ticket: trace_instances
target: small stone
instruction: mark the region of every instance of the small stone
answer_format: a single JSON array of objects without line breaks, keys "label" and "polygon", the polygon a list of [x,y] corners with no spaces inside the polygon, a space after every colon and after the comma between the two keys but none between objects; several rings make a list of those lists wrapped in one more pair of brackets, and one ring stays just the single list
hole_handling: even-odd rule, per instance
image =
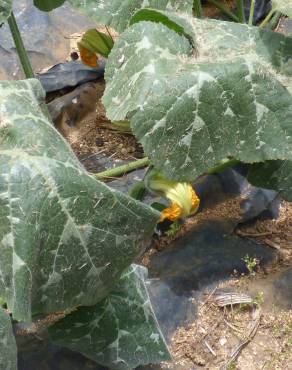
[{"label": "small stone", "polygon": [[123,148],[121,150],[121,154],[125,155],[129,153],[128,152],[127,149]]},{"label": "small stone", "polygon": [[75,61],[78,60],[79,56],[77,52],[75,51],[73,51],[73,53],[72,51],[70,55],[71,59],[71,60]]},{"label": "small stone", "polygon": [[225,337],[221,337],[219,340],[220,345],[223,346],[227,343],[227,339]]},{"label": "small stone", "polygon": [[103,146],[104,145],[104,141],[103,138],[99,137],[97,138],[96,138],[95,142],[96,146]]}]

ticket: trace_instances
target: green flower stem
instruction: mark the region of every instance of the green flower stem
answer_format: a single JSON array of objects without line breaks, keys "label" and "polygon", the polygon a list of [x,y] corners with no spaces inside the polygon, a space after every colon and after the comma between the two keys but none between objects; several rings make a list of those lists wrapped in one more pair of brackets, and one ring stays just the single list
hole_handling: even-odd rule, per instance
[{"label": "green flower stem", "polygon": [[209,3],[217,7],[223,14],[227,16],[235,22],[239,22],[239,18],[226,7],[223,4],[216,0],[208,0]]},{"label": "green flower stem", "polygon": [[275,11],[274,10],[273,8],[268,14],[261,24],[259,26],[260,28],[264,28],[268,23],[272,17]]},{"label": "green flower stem", "polygon": [[8,22],[10,29],[15,45],[21,64],[26,77],[27,78],[35,78],[34,73],[27,54],[26,50],[24,46],[18,26],[14,15],[12,11],[11,14],[8,19]]},{"label": "green flower stem", "polygon": [[255,6],[256,0],[251,0],[250,11],[248,24],[251,26],[253,25],[253,21],[254,17]]},{"label": "green flower stem", "polygon": [[144,167],[150,165],[150,159],[147,157],[140,159],[125,165],[119,166],[99,173],[93,174],[92,175],[98,179],[102,179],[109,178],[118,177],[123,175],[136,169]]},{"label": "green flower stem", "polygon": [[208,170],[207,173],[208,174],[210,175],[219,173],[221,172],[227,168],[232,167],[236,165],[242,163],[238,160],[234,159],[227,159],[222,161],[218,164],[218,165]]},{"label": "green flower stem", "polygon": [[238,0],[236,1],[237,5],[237,10],[239,21],[240,23],[244,23],[246,22],[245,18],[244,7],[244,0]]},{"label": "green flower stem", "polygon": [[203,16],[201,1],[202,0],[194,0],[193,6],[195,13],[195,14],[198,18],[202,18]]}]

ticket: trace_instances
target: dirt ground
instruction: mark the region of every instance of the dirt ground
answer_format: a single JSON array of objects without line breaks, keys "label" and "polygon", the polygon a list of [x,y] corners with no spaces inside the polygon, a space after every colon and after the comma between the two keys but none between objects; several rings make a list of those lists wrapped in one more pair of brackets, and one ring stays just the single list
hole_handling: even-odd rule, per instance
[{"label": "dirt ground", "polygon": [[[196,322],[186,328],[180,328],[175,334],[172,341],[171,350],[177,368],[192,369],[195,364],[198,368],[209,369],[266,370],[287,370],[292,369],[292,312],[283,310],[273,307],[268,311],[262,309],[263,299],[260,291],[251,303],[219,307],[216,300],[216,292],[223,288],[230,289],[234,292],[245,292],[245,285],[254,283],[250,280],[258,277],[247,277],[239,279],[234,279],[226,284],[221,285],[200,303]],[[171,368],[168,364],[164,364],[163,369]]]}]

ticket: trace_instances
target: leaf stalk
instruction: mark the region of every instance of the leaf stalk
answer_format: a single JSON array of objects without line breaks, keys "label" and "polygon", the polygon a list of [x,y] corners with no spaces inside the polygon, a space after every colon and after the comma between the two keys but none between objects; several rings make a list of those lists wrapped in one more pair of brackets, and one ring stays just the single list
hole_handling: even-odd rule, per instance
[{"label": "leaf stalk", "polygon": [[193,6],[195,14],[197,17],[198,18],[203,18],[203,13],[202,9],[201,0],[194,0]]},{"label": "leaf stalk", "polygon": [[272,17],[275,11],[273,8],[268,14],[266,17],[259,26],[261,28],[262,28],[266,27],[268,23]]},{"label": "leaf stalk", "polygon": [[238,0],[236,1],[237,5],[237,10],[238,18],[240,23],[246,23],[245,15],[244,10],[244,0]]},{"label": "leaf stalk", "polygon": [[103,179],[110,178],[119,177],[123,175],[136,169],[142,168],[150,165],[150,159],[147,157],[140,159],[132,162],[125,165],[119,166],[102,172],[93,174],[92,175],[98,179]]},{"label": "leaf stalk", "polygon": [[253,25],[254,14],[255,10],[255,6],[256,0],[251,0],[250,10],[248,23],[250,27],[251,26]]},{"label": "leaf stalk", "polygon": [[20,60],[26,78],[35,78],[34,74],[30,61],[21,36],[15,17],[13,12],[12,11],[8,19],[8,24],[14,41],[18,56]]}]

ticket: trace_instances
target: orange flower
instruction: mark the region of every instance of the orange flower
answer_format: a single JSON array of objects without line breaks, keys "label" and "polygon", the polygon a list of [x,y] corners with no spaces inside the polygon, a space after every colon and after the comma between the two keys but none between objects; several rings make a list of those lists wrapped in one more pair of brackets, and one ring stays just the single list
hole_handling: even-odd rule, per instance
[{"label": "orange flower", "polygon": [[[180,217],[187,216],[186,212],[177,204],[173,202],[171,206],[166,208],[161,212],[161,216],[160,221],[161,222],[167,219],[168,219],[173,222],[180,218]],[[191,193],[191,208],[189,212],[189,214],[193,214],[198,210],[200,202],[200,200],[195,192],[191,186],[192,185],[188,185],[192,188],[190,189]]]},{"label": "orange flower", "polygon": [[174,203],[170,206],[172,207],[165,208],[161,213],[160,222],[162,222],[167,219],[171,221],[175,221],[176,220],[180,217],[182,213],[182,209],[176,204]]},{"label": "orange flower", "polygon": [[196,213],[199,207],[200,201],[191,184],[186,182],[179,182],[167,179],[156,170],[152,169],[146,176],[146,184],[149,189],[153,191],[163,195],[171,201],[171,206],[164,209],[162,213],[160,221],[167,219],[174,221],[181,217],[186,217],[195,213]]}]

